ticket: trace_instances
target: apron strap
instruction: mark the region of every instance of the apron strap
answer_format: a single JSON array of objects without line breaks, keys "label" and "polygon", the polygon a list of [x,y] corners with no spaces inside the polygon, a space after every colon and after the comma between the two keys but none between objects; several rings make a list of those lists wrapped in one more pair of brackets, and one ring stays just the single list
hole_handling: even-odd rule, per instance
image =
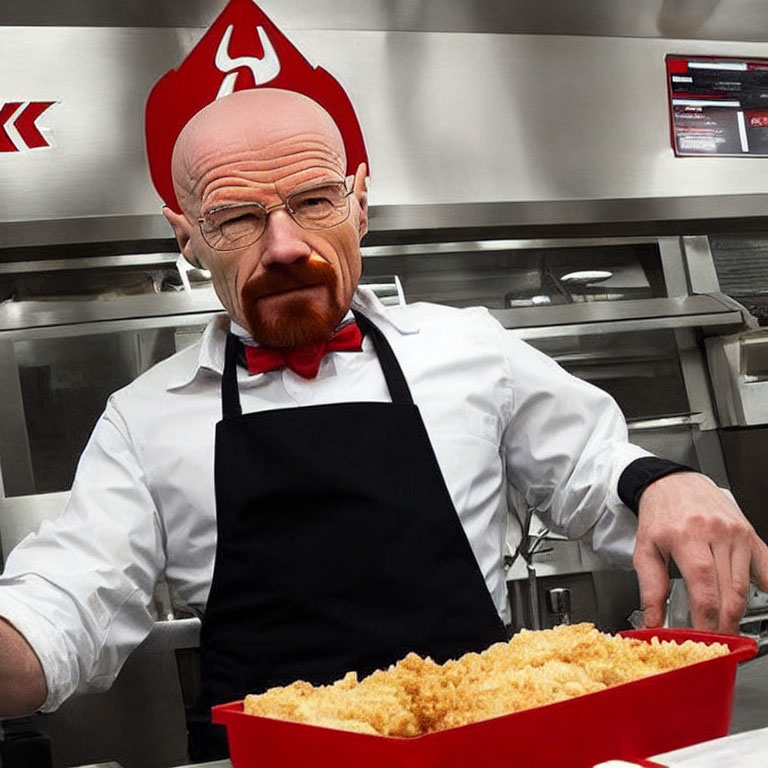
[{"label": "apron strap", "polygon": [[225,354],[225,361],[222,379],[222,419],[236,418],[242,416],[242,410],[239,395],[236,370],[240,341],[231,331],[227,336]]},{"label": "apron strap", "polygon": [[353,314],[363,333],[370,336],[374,345],[393,403],[403,405],[413,405],[413,399],[400,365],[382,331],[366,317],[356,310],[353,310]]},{"label": "apron strap", "polygon": [[[354,309],[353,314],[362,332],[371,338],[385,378],[392,402],[401,405],[413,405],[413,398],[401,368],[386,338],[379,328],[366,317]],[[227,336],[225,354],[225,361],[222,379],[222,419],[238,418],[242,415],[236,372],[240,341],[231,331]]]}]

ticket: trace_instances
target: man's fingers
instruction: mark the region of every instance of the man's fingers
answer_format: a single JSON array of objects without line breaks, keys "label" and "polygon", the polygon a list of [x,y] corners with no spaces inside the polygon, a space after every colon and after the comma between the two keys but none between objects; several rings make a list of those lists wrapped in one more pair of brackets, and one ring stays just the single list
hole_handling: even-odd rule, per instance
[{"label": "man's fingers", "polygon": [[[693,627],[701,630],[717,631],[720,615],[720,600],[719,575],[712,551],[706,543],[691,541],[684,545],[679,546],[673,556],[686,585]],[[730,581],[730,558],[727,558],[727,565],[723,566],[723,578]]]},{"label": "man's fingers", "polygon": [[644,626],[649,627],[657,627],[663,624],[666,613],[666,603],[670,586],[668,571],[668,563],[654,546],[645,547],[638,541],[633,558],[633,564],[637,574],[640,591],[641,603],[644,613]]},{"label": "man's fingers", "polygon": [[734,502],[732,495],[717,488],[711,480],[695,473],[677,473],[656,480],[645,489],[640,501],[635,563],[641,583],[641,592],[650,626],[658,622],[661,602],[660,588],[668,583],[659,572],[660,563],[669,558],[674,559],[686,584],[693,626],[702,629],[736,632],[748,598],[750,574],[761,589],[768,591],[768,546],[759,539],[743,513]]},{"label": "man's fingers", "polygon": [[720,596],[720,607],[717,631],[731,633],[739,633],[739,623],[744,613],[749,587],[749,579],[751,555],[749,546],[734,546],[734,542],[723,539],[712,545],[712,552],[714,558]]},{"label": "man's fingers", "polygon": [[753,540],[752,551],[751,573],[752,579],[761,591],[768,592],[768,545],[755,535]]}]

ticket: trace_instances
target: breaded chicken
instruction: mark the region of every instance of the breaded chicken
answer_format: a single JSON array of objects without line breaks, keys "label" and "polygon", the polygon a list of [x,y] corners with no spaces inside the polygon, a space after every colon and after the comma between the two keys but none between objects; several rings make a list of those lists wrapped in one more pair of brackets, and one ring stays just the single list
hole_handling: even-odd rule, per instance
[{"label": "breaded chicken", "polygon": [[722,643],[705,644],[688,640],[681,644],[654,638],[649,642],[601,633],[592,624],[584,623],[540,631],[523,630],[506,643],[496,643],[481,653],[470,653],[441,665],[412,653],[385,671],[376,671],[359,682],[354,671],[332,685],[315,687],[303,680],[244,698],[244,712],[255,715],[377,735],[407,737],[421,735],[567,699],[654,674],[727,654],[730,650]]}]

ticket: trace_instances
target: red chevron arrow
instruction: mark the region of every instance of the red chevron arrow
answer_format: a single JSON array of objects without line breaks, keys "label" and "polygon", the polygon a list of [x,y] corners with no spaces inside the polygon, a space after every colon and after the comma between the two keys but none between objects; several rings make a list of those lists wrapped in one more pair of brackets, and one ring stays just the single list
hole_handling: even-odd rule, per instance
[{"label": "red chevron arrow", "polygon": [[30,149],[50,146],[35,124],[42,113],[56,102],[29,102],[15,118],[10,122],[14,127],[25,144],[24,148],[17,146],[5,130],[11,119],[23,102],[13,102],[5,103],[0,110],[0,152],[14,152],[23,149]]},{"label": "red chevron arrow", "polygon": [[22,104],[22,102],[5,103],[0,110],[0,152],[12,152],[19,150],[12,141],[5,131],[5,125],[10,118]]}]

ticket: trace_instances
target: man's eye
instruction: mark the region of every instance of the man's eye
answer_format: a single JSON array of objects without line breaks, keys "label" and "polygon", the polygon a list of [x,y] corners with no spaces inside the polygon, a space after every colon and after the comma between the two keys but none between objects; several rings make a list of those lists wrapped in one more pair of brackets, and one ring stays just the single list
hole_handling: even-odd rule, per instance
[{"label": "man's eye", "polygon": [[308,221],[326,221],[333,217],[337,216],[344,206],[345,198],[343,185],[329,185],[331,186],[307,190],[290,197],[290,210],[296,215]]},{"label": "man's eye", "polygon": [[213,231],[217,231],[225,238],[232,241],[242,237],[249,236],[254,230],[258,230],[261,225],[261,219],[258,214],[252,210],[244,211],[231,210],[218,212],[218,216],[213,221]]},{"label": "man's eye", "polygon": [[235,213],[222,217],[219,221],[219,226],[237,225],[239,223],[247,222],[254,218],[253,213]]},{"label": "man's eye", "polygon": [[293,204],[296,209],[307,209],[305,210],[329,207],[333,207],[334,203],[330,197],[317,194],[301,198],[295,201]]}]

